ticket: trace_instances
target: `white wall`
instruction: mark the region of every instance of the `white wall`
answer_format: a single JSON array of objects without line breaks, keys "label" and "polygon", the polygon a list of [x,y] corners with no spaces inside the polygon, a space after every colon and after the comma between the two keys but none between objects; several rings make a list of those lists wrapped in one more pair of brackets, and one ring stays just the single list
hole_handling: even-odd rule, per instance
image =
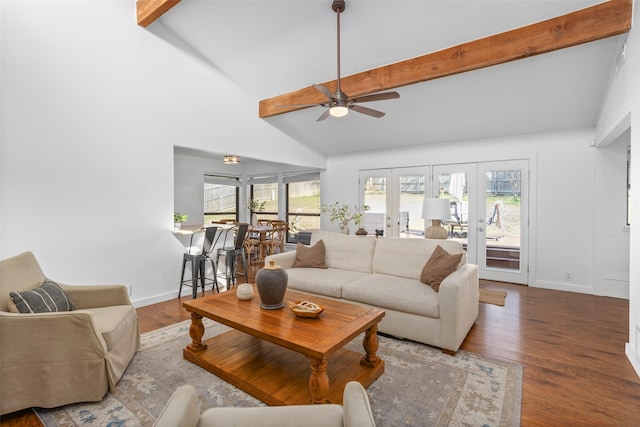
[{"label": "white wall", "polygon": [[135,25],[135,1],[6,1],[1,1],[1,82],[2,86],[0,200],[0,258],[6,258],[27,250],[34,252],[47,276],[66,283],[123,283],[132,285],[132,299],[139,305],[166,298],[176,292],[183,248],[171,233],[174,204],[174,145],[256,157],[322,168],[326,159],[279,132],[257,117],[257,99],[252,99],[207,63],[159,37],[163,24],[155,22],[153,32]]},{"label": "white wall", "polygon": [[[601,162],[602,153],[590,145],[595,135],[594,129],[577,129],[567,131],[452,143],[425,145],[412,148],[388,150],[329,157],[327,171],[322,174],[322,204],[338,201],[356,204],[359,196],[358,181],[359,170],[516,159],[533,159],[532,184],[536,190],[532,196],[530,218],[531,222],[530,255],[535,261],[530,276],[529,286],[623,297],[628,297],[626,290],[594,276],[601,260],[595,258],[594,244],[595,236],[612,230],[609,222],[598,223],[595,218],[596,201],[609,196],[613,189],[595,185],[597,163],[605,176],[627,162],[618,156],[611,162]],[[624,197],[625,187],[620,184],[618,196],[610,201],[610,209],[619,214],[626,208]],[[609,247],[623,253],[628,246],[628,235],[623,234],[623,222],[616,228],[622,236],[622,240],[611,243]],[[620,266],[617,277],[624,277],[629,264]],[[336,228],[323,216],[322,229]],[[564,278],[564,271],[573,271],[573,281],[567,282]],[[613,266],[609,263],[597,271],[611,273]]]},{"label": "white wall", "polygon": [[[634,189],[640,188],[640,79],[636,76],[640,75],[640,33],[637,28],[632,28],[628,35],[626,42],[624,63],[617,72],[612,73],[612,78],[597,125],[597,143],[606,145],[618,139],[626,130],[630,128],[631,161],[632,168],[631,181],[632,192],[638,192]],[[629,341],[626,346],[625,352],[636,371],[640,376],[640,266],[637,261],[640,257],[640,231],[638,227],[640,223],[640,198],[632,198],[631,215],[630,246],[629,259],[635,261],[630,263],[629,284]],[[640,12],[637,1],[634,5],[634,22],[636,26],[640,20]]]}]

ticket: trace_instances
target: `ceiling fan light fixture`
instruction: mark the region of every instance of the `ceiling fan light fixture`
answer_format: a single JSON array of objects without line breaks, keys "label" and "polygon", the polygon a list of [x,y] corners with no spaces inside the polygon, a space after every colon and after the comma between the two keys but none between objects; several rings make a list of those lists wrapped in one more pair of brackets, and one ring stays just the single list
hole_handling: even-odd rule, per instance
[{"label": "ceiling fan light fixture", "polygon": [[224,164],[236,164],[240,163],[240,161],[239,156],[235,155],[224,155],[224,156],[223,160]]},{"label": "ceiling fan light fixture", "polygon": [[348,107],[338,105],[330,107],[330,115],[334,117],[343,117],[347,115],[349,110]]}]

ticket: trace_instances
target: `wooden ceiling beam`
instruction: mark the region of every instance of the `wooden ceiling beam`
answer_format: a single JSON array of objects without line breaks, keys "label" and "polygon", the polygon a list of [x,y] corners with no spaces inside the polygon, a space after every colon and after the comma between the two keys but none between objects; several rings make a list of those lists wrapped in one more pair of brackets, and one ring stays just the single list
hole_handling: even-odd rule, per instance
[{"label": "wooden ceiling beam", "polygon": [[[601,4],[520,28],[487,37],[442,50],[341,78],[341,89],[351,97],[356,97],[474,70],[549,52],[581,44],[628,32],[631,27],[632,17],[632,0],[610,0]],[[312,85],[292,92],[259,101],[259,117],[264,118],[297,110],[308,107],[278,107],[284,105],[309,104],[326,102],[326,97],[317,91]],[[334,80],[322,84],[334,92],[337,85]]]},{"label": "wooden ceiling beam", "polygon": [[181,1],[179,0],[137,0],[136,7],[137,23],[141,26],[146,27],[152,23],[175,5]]}]

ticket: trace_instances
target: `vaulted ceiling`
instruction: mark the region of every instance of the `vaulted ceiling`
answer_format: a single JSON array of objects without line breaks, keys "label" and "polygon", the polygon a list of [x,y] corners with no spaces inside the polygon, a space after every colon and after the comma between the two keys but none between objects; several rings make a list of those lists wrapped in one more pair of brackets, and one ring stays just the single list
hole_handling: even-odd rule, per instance
[{"label": "vaulted ceiling", "polygon": [[[139,10],[150,12],[144,26],[156,19],[256,99],[256,115],[261,114],[269,123],[313,149],[328,155],[368,150],[549,131],[594,125],[610,77],[615,71],[625,33],[630,26],[631,0],[594,1],[590,0],[346,0],[346,10],[341,15],[341,72],[344,91],[353,96],[393,87],[400,95],[400,99],[372,102],[365,106],[386,112],[385,116],[378,119],[351,112],[346,117],[315,121],[325,111],[320,106],[289,112],[276,106],[323,101],[323,96],[309,86],[317,82],[332,87],[336,74],[336,14],[331,8],[331,0],[291,0],[219,1],[139,0]],[[417,74],[417,83],[404,84],[400,77]],[[491,58],[500,58],[508,62],[492,65]],[[383,66],[380,73],[361,73]],[[550,44],[555,50],[542,54]],[[535,24],[561,16],[544,24]]]}]

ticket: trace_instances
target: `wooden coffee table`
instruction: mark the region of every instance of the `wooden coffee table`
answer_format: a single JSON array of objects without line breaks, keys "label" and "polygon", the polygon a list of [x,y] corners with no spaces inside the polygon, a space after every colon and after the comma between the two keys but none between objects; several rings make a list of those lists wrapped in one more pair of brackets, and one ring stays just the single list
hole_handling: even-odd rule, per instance
[{"label": "wooden coffee table", "polygon": [[[378,348],[377,325],[385,314],[383,310],[322,298],[288,290],[284,301],[310,300],[326,308],[318,319],[298,318],[287,308],[275,310],[261,309],[259,295],[254,284],[254,298],[248,301],[238,300],[233,290],[184,302],[183,307],[192,314],[189,332],[193,342],[183,350],[183,357],[241,389],[269,405],[282,405],[320,403],[342,403],[342,395],[345,384],[349,381],[358,381],[365,387],[370,386],[384,371],[384,363],[376,354]],[[204,329],[203,316],[229,326],[232,330],[203,341]],[[365,331],[363,342],[364,355],[342,347]]]}]

